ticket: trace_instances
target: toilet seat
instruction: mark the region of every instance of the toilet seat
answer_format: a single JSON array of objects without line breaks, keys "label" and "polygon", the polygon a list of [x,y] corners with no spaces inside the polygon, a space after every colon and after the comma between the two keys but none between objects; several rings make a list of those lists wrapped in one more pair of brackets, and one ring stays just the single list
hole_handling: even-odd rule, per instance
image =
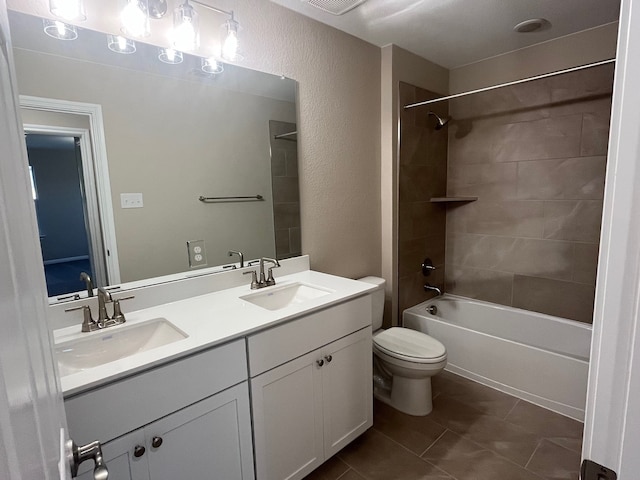
[{"label": "toilet seat", "polygon": [[441,362],[446,359],[446,349],[442,343],[426,334],[406,328],[393,327],[375,334],[373,338],[373,344],[374,348],[387,355],[396,359],[412,363],[429,364]]}]

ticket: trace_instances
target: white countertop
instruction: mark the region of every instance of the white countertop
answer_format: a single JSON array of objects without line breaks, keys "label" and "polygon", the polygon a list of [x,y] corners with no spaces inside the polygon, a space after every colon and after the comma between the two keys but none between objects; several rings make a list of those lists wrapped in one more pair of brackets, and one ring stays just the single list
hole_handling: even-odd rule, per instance
[{"label": "white countertop", "polygon": [[[61,377],[62,390],[66,397],[79,393],[196,352],[249,335],[256,332],[330,306],[372,292],[377,286],[337,276],[308,270],[276,278],[277,286],[251,291],[249,282],[245,285],[135,311],[128,312],[124,303],[123,310],[127,320],[125,324],[89,333],[80,333],[80,324],[54,330],[54,340],[56,344],[79,338],[87,338],[92,335],[103,335],[107,332],[115,332],[121,328],[157,318],[165,318],[187,335],[185,339],[91,368]],[[272,311],[258,306],[241,299],[244,295],[267,291],[297,282],[331,291],[327,295],[307,300],[303,303]]]}]

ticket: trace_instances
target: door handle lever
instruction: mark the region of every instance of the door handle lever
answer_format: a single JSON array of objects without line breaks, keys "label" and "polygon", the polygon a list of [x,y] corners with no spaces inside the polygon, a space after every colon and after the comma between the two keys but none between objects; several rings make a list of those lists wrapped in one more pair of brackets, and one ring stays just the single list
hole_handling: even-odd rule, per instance
[{"label": "door handle lever", "polygon": [[79,447],[73,440],[70,440],[71,446],[72,456],[70,460],[71,473],[72,477],[77,477],[79,465],[85,461],[90,459],[94,460],[94,480],[108,480],[108,470],[104,461],[100,441],[95,441]]}]

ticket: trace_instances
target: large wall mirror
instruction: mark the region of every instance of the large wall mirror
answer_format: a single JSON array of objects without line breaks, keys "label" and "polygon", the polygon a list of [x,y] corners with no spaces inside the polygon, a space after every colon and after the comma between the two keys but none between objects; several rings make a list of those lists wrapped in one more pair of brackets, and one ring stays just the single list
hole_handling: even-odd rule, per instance
[{"label": "large wall mirror", "polygon": [[[81,28],[75,41],[56,40],[44,34],[42,18],[10,11],[11,30],[36,206],[50,297],[57,298],[84,289],[78,272],[88,270],[98,285],[131,282],[230,264],[238,259],[229,257],[229,250],[243,251],[245,259],[267,256],[285,258],[301,254],[297,166],[296,81],[224,64],[222,72],[203,71],[200,58],[184,54],[180,65],[158,61],[159,48],[136,42],[136,53],[125,55],[107,49],[107,35]],[[196,260],[186,243],[202,240],[204,246]]]}]

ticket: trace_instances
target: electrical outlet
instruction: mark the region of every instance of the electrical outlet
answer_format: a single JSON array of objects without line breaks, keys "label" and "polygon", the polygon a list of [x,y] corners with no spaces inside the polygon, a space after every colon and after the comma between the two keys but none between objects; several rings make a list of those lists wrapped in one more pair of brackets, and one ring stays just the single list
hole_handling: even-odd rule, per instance
[{"label": "electrical outlet", "polygon": [[205,244],[204,240],[197,240],[195,241],[187,241],[188,256],[189,262],[189,267],[192,268],[207,266],[207,262],[205,248]]},{"label": "electrical outlet", "polygon": [[121,208],[143,208],[143,193],[120,193],[121,201]]}]

